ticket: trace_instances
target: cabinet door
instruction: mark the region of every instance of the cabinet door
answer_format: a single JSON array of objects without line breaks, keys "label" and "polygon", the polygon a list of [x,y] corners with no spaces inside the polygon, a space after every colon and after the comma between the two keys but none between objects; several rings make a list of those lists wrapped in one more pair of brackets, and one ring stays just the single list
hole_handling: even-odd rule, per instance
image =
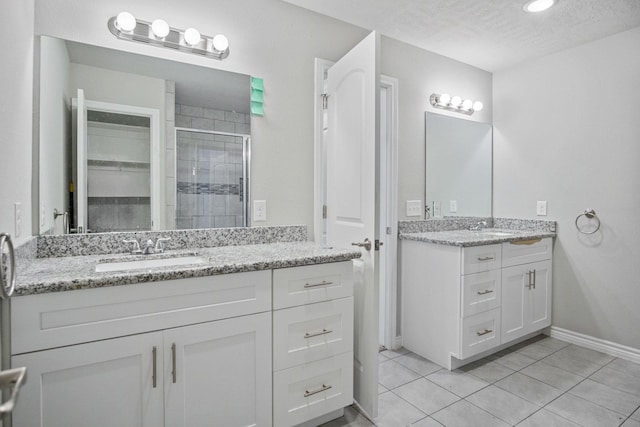
[{"label": "cabinet door", "polygon": [[[164,425],[163,407],[162,358],[162,333],[149,333],[14,356],[11,361],[14,366],[28,366],[28,379],[21,391],[13,416],[13,426],[18,427],[51,427],[88,426],[97,427],[108,426],[155,427]],[[154,365],[156,369],[156,380],[154,385]]]},{"label": "cabinet door", "polygon": [[505,268],[502,271],[502,337],[501,342],[505,343],[524,335],[527,333],[527,323],[526,318],[528,314],[528,300],[529,284],[528,265]]},{"label": "cabinet door", "polygon": [[502,269],[502,343],[505,343],[550,325],[551,321],[550,315],[551,305],[551,261],[542,261]]},{"label": "cabinet door", "polygon": [[165,378],[165,427],[223,426],[227,427],[250,426],[271,426],[271,383],[271,313],[267,312],[168,330],[164,332],[165,360],[164,374]]}]

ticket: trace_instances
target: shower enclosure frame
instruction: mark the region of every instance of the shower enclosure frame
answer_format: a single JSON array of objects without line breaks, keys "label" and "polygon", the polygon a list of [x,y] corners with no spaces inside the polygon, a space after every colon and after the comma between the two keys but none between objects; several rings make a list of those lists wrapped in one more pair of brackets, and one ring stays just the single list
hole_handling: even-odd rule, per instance
[{"label": "shower enclosure frame", "polygon": [[250,215],[251,209],[250,179],[251,159],[251,135],[247,134],[226,132],[193,128],[181,127],[176,126],[174,129],[174,134],[175,148],[174,152],[175,158],[174,164],[176,169],[174,172],[176,177],[176,196],[178,179],[177,181],[178,153],[178,132],[181,131],[202,133],[206,134],[236,137],[242,138],[243,150],[243,183],[242,187],[243,195],[243,227],[251,227],[251,219]]}]

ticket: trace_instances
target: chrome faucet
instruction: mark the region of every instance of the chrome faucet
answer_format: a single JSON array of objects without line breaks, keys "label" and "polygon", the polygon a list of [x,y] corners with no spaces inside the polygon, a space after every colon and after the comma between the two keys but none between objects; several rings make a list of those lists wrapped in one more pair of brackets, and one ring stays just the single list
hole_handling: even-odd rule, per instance
[{"label": "chrome faucet", "polygon": [[482,227],[487,227],[487,222],[485,221],[480,221],[474,226],[470,226],[469,230],[472,231],[480,231],[484,228]]},{"label": "chrome faucet", "polygon": [[143,254],[152,254],[155,252],[154,247],[154,242],[150,239],[149,238],[146,242],[142,251]]},{"label": "chrome faucet", "polygon": [[134,238],[134,239],[123,240],[123,243],[130,244],[128,243],[132,243],[133,244],[133,248],[130,253],[133,254],[141,254],[142,252],[141,248],[140,250],[140,245],[137,239]]},{"label": "chrome faucet", "polygon": [[163,253],[164,251],[164,242],[171,240],[171,238],[169,237],[161,237],[157,239],[156,242],[154,250],[155,253]]},{"label": "chrome faucet", "polygon": [[133,248],[130,253],[133,254],[145,254],[164,253],[164,242],[171,240],[171,238],[165,237],[161,237],[156,240],[155,245],[152,239],[148,239],[145,244],[141,250],[140,244],[137,239],[124,240],[123,243],[133,243]]}]

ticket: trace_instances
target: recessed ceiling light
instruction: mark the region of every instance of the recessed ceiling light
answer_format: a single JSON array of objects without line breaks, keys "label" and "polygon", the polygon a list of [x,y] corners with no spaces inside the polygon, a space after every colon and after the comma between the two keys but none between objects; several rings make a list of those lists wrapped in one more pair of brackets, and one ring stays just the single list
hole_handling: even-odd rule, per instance
[{"label": "recessed ceiling light", "polygon": [[554,0],[529,0],[523,7],[524,11],[534,13],[543,11],[548,9],[554,5],[556,1]]}]

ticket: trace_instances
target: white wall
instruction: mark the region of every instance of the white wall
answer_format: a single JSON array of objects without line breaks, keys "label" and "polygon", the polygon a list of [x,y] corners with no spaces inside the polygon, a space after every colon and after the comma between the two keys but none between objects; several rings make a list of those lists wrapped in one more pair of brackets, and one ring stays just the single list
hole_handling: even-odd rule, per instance
[{"label": "white wall", "polygon": [[[471,120],[490,123],[492,119],[492,77],[491,73],[451,59],[386,37],[382,37],[381,58],[381,73],[399,79],[398,158],[399,165],[398,184],[398,220],[406,220],[406,200],[425,200],[425,111],[429,111]],[[470,117],[434,108],[429,104],[429,98],[432,93],[446,93],[457,95],[484,102],[484,109]]]},{"label": "white wall", "polygon": [[34,212],[38,217],[35,221],[34,228],[41,234],[48,232],[58,225],[58,232],[62,232],[62,216],[54,222],[53,213],[54,208],[61,212],[68,211],[68,196],[70,149],[71,101],[68,89],[68,81],[70,62],[65,43],[59,39],[43,38],[40,43],[40,62],[39,103],[39,130],[38,135],[39,145],[42,149],[38,150],[39,166],[39,187],[38,204],[34,204]]},{"label": "white wall", "polygon": [[[367,34],[365,30],[304,10],[277,0],[186,0],[179,4],[153,0],[88,2],[84,0],[38,0],[36,6],[36,33],[186,62],[248,74],[263,78],[265,83],[264,117],[252,117],[252,198],[267,200],[269,221],[259,225],[286,224],[306,224],[311,234],[313,229],[313,90],[314,56],[332,60],[339,58]],[[172,26],[183,29],[193,26],[208,36],[223,32],[229,37],[231,53],[223,62],[179,52],[116,39],[107,29],[107,20],[122,10],[128,10],[141,19],[148,20],[163,17]]]},{"label": "white wall", "polygon": [[[14,238],[14,243],[20,244],[31,235],[32,141],[32,121],[33,51],[33,15],[34,11],[33,0],[3,2],[0,17],[0,52],[2,52],[2,77],[0,81],[0,93],[2,97],[0,103],[0,232],[9,232]],[[16,238],[14,232],[14,201],[22,204],[22,235]]]},{"label": "white wall", "polygon": [[[640,27],[616,35],[510,68],[494,74],[494,215],[504,217],[535,218],[536,200],[548,200],[548,219],[558,220],[558,235],[554,251],[553,325],[573,331],[640,349],[640,221],[640,101]],[[589,237],[578,233],[574,225],[575,217],[587,208],[594,208],[602,222],[601,231]]]}]

